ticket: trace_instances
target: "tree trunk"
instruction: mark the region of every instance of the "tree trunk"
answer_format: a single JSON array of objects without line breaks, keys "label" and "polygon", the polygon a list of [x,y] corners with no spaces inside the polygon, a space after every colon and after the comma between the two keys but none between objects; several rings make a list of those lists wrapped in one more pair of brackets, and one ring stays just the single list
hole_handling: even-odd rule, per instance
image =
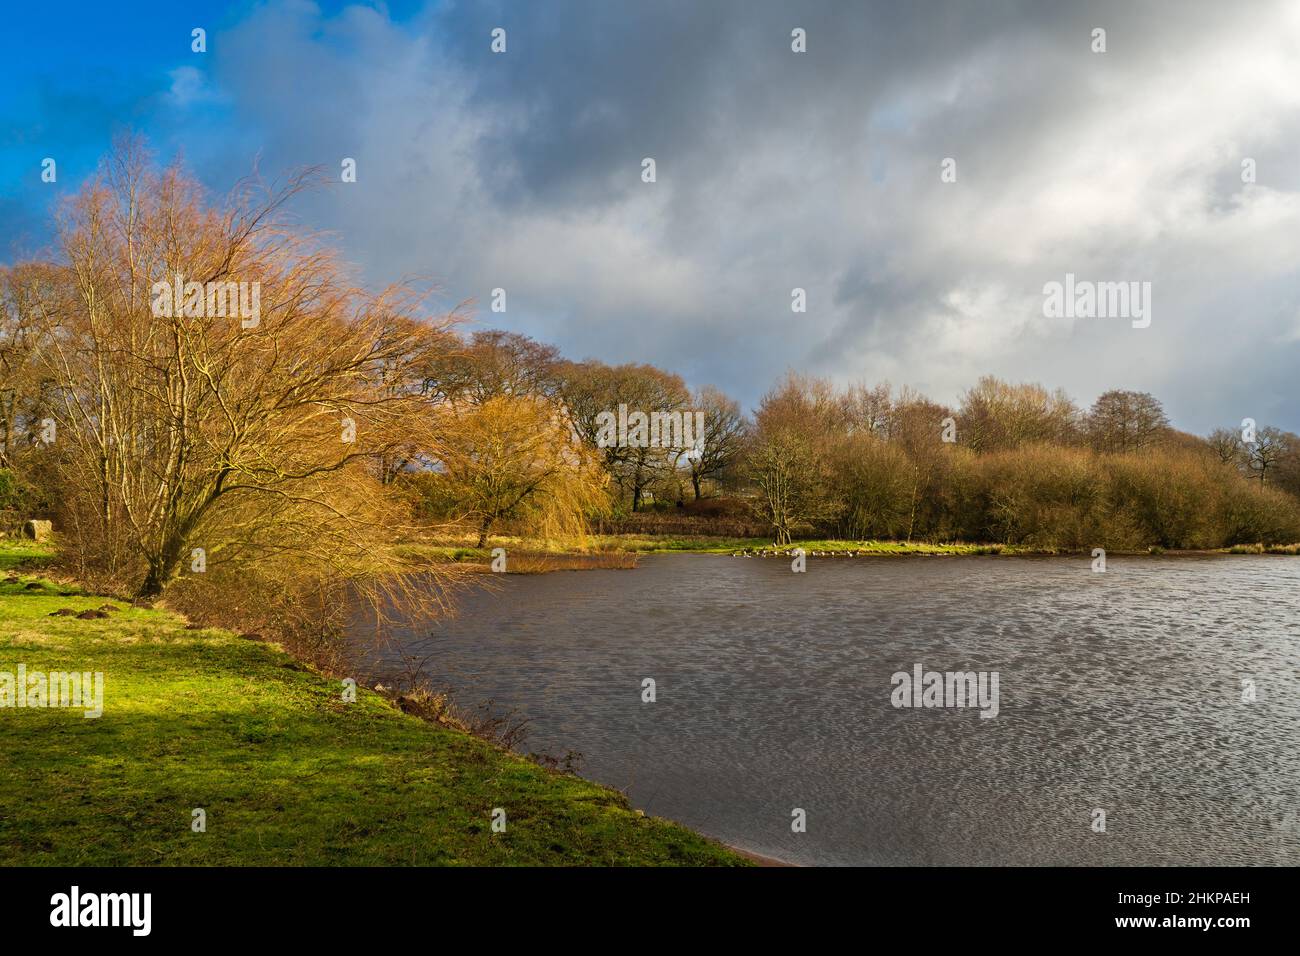
[{"label": "tree trunk", "polygon": [[140,587],[136,588],[135,596],[147,601],[151,601],[162,594],[162,587],[168,578],[168,570],[161,561],[150,561],[148,573],[140,583]]},{"label": "tree trunk", "polygon": [[145,600],[152,600],[161,595],[163,588],[164,570],[156,564],[151,564],[147,574],[136,593],[136,597]]},{"label": "tree trunk", "polygon": [[143,599],[151,600],[160,596],[168,583],[175,574],[186,544],[177,534],[165,543],[160,553],[154,558],[150,559],[148,571],[145,578],[136,592],[136,596]]}]

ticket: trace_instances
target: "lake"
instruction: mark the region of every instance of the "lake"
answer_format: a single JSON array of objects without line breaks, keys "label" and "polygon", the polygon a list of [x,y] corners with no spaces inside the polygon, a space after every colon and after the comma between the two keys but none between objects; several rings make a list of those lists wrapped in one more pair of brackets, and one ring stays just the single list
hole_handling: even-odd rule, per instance
[{"label": "lake", "polygon": [[[406,630],[385,659],[393,668],[400,654],[428,657],[430,674],[467,706],[488,699],[531,720],[523,751],[583,754],[582,775],[626,791],[636,806],[753,852],[801,864],[930,865],[1300,865],[1300,560],[1284,556],[1112,557],[1104,574],[1091,571],[1092,558],[930,557],[808,558],[806,573],[792,573],[789,559],[681,554],[643,557],[637,569],[492,576],[493,591],[472,586],[459,600],[459,615],[433,630]],[[998,715],[985,719],[977,707],[895,707],[893,674],[923,670],[997,673]],[[805,811],[806,831],[791,832],[795,809]],[[655,681],[653,703],[642,700],[645,678]]]}]

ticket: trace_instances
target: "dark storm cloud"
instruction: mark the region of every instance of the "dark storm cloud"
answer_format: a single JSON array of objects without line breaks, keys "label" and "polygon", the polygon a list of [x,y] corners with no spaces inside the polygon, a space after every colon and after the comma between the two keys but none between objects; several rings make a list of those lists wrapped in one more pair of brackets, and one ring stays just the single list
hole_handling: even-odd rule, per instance
[{"label": "dark storm cloud", "polygon": [[[267,169],[357,157],[360,180],[314,201],[310,217],[339,231],[347,251],[375,280],[427,274],[443,280],[450,300],[509,290],[509,312],[479,318],[557,342],[569,355],[658,363],[752,400],[788,366],[850,380],[922,384],[948,402],[983,372],[1064,387],[1085,402],[1111,385],[1149,389],[1165,399],[1178,425],[1203,430],[1269,405],[1260,415],[1300,428],[1289,379],[1300,355],[1300,201],[1295,157],[1300,101],[1293,75],[1300,19],[1291,4],[804,3],[464,3],[440,7],[399,26],[362,7],[327,18],[304,2],[264,8],[218,43],[217,84],[251,126],[212,170],[258,148]],[[1053,322],[1042,317],[1042,286],[1070,272],[1097,280],[1154,282],[1153,326],[1137,331],[1124,322]],[[808,314],[790,314],[790,290],[808,290]],[[507,29],[508,52],[489,52],[492,28]],[[790,52],[791,28],[807,30],[808,53]],[[939,163],[955,157],[959,181],[940,183]],[[1258,183],[1241,183],[1242,158],[1258,161]],[[644,156],[656,158],[658,183],[640,182]],[[1107,30],[1107,53],[1091,52],[1092,28]]]}]

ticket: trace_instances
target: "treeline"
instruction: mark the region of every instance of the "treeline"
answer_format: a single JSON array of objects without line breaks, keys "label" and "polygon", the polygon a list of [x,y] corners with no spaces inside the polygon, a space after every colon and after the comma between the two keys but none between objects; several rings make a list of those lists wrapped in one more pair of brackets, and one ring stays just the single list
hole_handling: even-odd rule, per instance
[{"label": "treeline", "polygon": [[1225,461],[1212,443],[1171,429],[1158,401],[1143,393],[1110,390],[1085,412],[1059,392],[985,378],[965,394],[958,408],[950,409],[913,394],[891,395],[888,387],[836,389],[793,376],[765,398],[757,414],[750,473],[780,538],[810,527],[839,536],[998,542],[1044,548],[1211,548],[1246,542],[1295,541],[1300,535],[1300,441],[1282,432],[1270,434],[1289,449],[1267,470],[1253,466],[1249,450]]},{"label": "treeline", "polygon": [[[125,143],[58,213],[58,247],[47,256],[0,269],[0,509],[11,530],[24,518],[50,517],[61,535],[63,556],[86,581],[152,600],[166,593],[237,611],[260,627],[333,627],[358,600],[380,614],[396,601],[437,603],[447,570],[411,565],[406,544],[450,527],[468,529],[485,545],[493,534],[565,535],[650,512],[689,513],[704,499],[769,529],[777,542],[801,535],[1002,542],[1056,548],[1180,548],[1299,541],[1300,439],[1274,428],[1219,431],[1204,439],[1172,430],[1158,401],[1142,392],[1110,391],[1085,411],[1060,392],[984,378],[953,409],[887,385],[843,387],[790,374],[749,414],[716,388],[690,389],[679,375],[647,365],[565,360],[553,347],[501,330],[462,331],[460,310],[431,317],[424,299],[402,285],[375,293],[357,286],[328,245],[282,215],[307,176],[274,190],[246,182],[223,204],[213,204],[179,168],[156,169],[139,143]],[[202,290],[229,283],[257,289],[258,316],[231,319]],[[689,448],[658,440],[658,421],[702,411],[703,429]],[[174,307],[154,308],[160,282]],[[615,410],[621,418],[616,441],[608,426]]]},{"label": "treeline", "polygon": [[[569,420],[580,440],[551,446],[589,464],[594,455],[609,483],[608,508],[616,518],[646,510],[677,512],[702,497],[720,497],[760,519],[779,543],[801,536],[992,542],[1050,549],[1218,548],[1243,543],[1300,541],[1300,437],[1274,428],[1217,431],[1204,439],[1172,429],[1159,400],[1146,393],[1111,389],[1084,410],[1061,392],[984,377],[951,409],[906,388],[896,393],[889,385],[834,387],[830,382],[792,374],[764,397],[752,417],[713,387],[691,392],[680,377],[649,365],[564,361],[556,350],[513,333],[474,332],[437,378],[453,383],[445,397],[478,410],[523,396],[546,401],[559,421]],[[692,449],[654,447],[638,442],[599,448],[597,416],[622,405],[651,414],[704,412],[704,432]],[[432,513],[450,519],[465,505],[467,481],[455,488],[436,470],[420,479],[425,487],[449,492]],[[486,486],[490,474],[540,475],[536,461],[498,456],[489,463],[478,455],[476,465],[491,464],[476,480]],[[520,514],[480,503],[484,531]],[[497,447],[524,449],[527,432]]]}]

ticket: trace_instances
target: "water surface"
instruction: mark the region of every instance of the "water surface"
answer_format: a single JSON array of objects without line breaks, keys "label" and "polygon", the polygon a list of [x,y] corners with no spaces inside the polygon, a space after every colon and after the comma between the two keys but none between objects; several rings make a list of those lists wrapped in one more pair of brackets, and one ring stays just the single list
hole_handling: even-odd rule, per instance
[{"label": "water surface", "polygon": [[[1106,573],[1092,573],[1090,558],[896,557],[809,560],[806,574],[791,573],[789,560],[697,555],[643,557],[639,568],[493,577],[497,590],[464,594],[459,616],[435,629],[402,633],[399,653],[429,657],[429,670],[466,704],[490,699],[531,719],[526,751],[583,753],[582,775],[625,790],[636,805],[743,848],[801,864],[1300,865],[1300,558],[1245,556],[1110,559]],[[920,663],[928,670],[998,671],[1000,714],[983,720],[976,709],[899,709],[891,706],[891,675]],[[807,832],[790,832],[794,808],[806,810]],[[642,703],[642,679],[655,679],[657,702]],[[1106,811],[1106,833],[1093,832],[1094,809]],[[1254,680],[1256,701],[1242,702],[1243,679]]]}]

